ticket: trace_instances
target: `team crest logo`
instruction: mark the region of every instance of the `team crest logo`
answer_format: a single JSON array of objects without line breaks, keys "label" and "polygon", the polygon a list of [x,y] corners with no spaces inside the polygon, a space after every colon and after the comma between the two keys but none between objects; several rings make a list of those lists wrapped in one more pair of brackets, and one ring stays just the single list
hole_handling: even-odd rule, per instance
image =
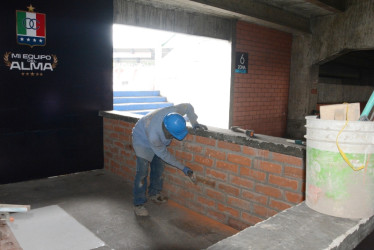
[{"label": "team crest logo", "polygon": [[28,45],[32,48],[34,46],[45,46],[46,42],[46,15],[42,13],[38,13],[34,12],[34,8],[31,4],[27,7],[29,11],[23,11],[17,10],[16,13],[17,40],[17,43],[21,45]]}]

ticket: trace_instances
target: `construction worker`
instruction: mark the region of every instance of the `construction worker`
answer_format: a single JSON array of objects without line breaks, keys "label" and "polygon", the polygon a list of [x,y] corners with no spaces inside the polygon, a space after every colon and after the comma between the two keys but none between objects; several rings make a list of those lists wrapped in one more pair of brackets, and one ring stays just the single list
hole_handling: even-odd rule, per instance
[{"label": "construction worker", "polygon": [[193,171],[189,168],[185,166],[180,162],[167,150],[167,146],[171,143],[172,139],[175,138],[180,141],[184,139],[188,133],[185,120],[183,116],[187,116],[194,130],[200,129],[207,130],[207,126],[197,123],[197,116],[192,105],[187,103],[181,104],[160,109],[152,112],[139,119],[132,131],[132,141],[136,156],[136,173],[133,192],[134,198],[133,202],[135,214],[139,216],[148,216],[149,214],[144,205],[147,201],[146,195],[147,189],[147,184],[148,168],[150,165],[150,184],[148,190],[149,199],[154,202],[159,204],[167,202],[167,197],[161,195],[163,180],[162,176],[165,162],[179,169],[187,176],[193,175]]}]

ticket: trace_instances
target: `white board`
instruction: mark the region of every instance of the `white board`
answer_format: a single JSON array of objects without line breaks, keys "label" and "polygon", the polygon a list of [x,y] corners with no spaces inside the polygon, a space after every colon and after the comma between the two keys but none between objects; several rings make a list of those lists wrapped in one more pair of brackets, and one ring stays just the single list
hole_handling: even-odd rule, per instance
[{"label": "white board", "polygon": [[28,212],[24,213],[16,213],[11,215],[14,217],[14,222],[8,222],[8,224],[20,245],[23,249],[28,250],[88,250],[97,248],[105,245],[105,243],[98,238],[94,234],[68,214],[61,208],[55,205],[45,207],[36,209],[32,209]]}]

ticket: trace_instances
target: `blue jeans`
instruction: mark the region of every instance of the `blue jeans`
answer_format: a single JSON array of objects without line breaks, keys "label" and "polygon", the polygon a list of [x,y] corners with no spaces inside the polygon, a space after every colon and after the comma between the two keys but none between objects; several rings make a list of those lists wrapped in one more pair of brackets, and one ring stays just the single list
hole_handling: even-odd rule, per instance
[{"label": "blue jeans", "polygon": [[162,190],[163,184],[163,180],[162,176],[164,169],[164,162],[156,154],[150,162],[144,158],[136,157],[136,174],[134,184],[133,194],[134,198],[133,202],[135,206],[144,204],[147,200],[146,196],[147,188],[148,167],[150,166],[150,184],[148,190],[149,196],[158,195]]}]

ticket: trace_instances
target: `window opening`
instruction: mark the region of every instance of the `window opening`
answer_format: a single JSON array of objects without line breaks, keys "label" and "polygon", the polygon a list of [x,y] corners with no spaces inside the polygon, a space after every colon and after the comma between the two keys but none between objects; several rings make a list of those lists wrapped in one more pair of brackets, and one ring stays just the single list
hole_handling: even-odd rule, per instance
[{"label": "window opening", "polygon": [[[140,95],[146,91],[159,91],[160,96],[167,98],[163,105],[174,104],[188,102],[193,105],[201,123],[220,128],[228,128],[229,118],[231,65],[231,43],[225,40],[150,29],[124,25],[114,24],[113,29],[113,86],[114,96],[120,91],[139,91]],[[120,100],[114,100],[115,110]],[[139,103],[133,107],[141,107]],[[157,108],[156,104],[152,108]],[[146,110],[143,114],[150,111]]]}]

